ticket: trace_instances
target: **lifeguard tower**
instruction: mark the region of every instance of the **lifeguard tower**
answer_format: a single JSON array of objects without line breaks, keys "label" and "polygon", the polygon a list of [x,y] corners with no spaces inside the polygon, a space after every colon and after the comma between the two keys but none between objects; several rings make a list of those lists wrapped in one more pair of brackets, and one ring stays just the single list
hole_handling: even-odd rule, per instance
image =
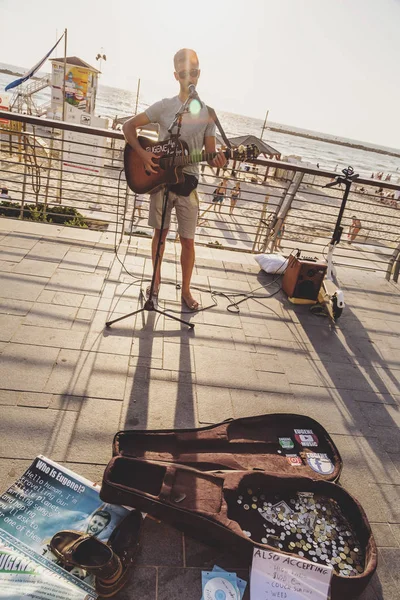
[{"label": "lifeguard tower", "polygon": [[[25,112],[37,116],[45,116],[52,119],[61,120],[63,116],[63,98],[64,58],[50,59],[52,66],[52,73],[18,88],[10,100],[10,111]],[[82,117],[81,121],[90,124],[91,118],[85,119],[84,115],[94,116],[95,107],[98,84],[98,78],[100,71],[76,56],[66,57],[65,103],[68,105],[64,119],[77,121],[77,117],[70,119],[76,108]],[[35,100],[35,95],[47,87],[51,89],[51,101],[40,105]]]},{"label": "lifeguard tower", "polygon": [[[101,72],[76,56],[66,57],[65,84],[65,102],[69,105],[89,115],[94,115],[98,83],[98,77]],[[51,104],[47,112],[49,118],[61,119],[63,111],[63,97],[64,58],[49,59],[52,64],[51,85]]]}]

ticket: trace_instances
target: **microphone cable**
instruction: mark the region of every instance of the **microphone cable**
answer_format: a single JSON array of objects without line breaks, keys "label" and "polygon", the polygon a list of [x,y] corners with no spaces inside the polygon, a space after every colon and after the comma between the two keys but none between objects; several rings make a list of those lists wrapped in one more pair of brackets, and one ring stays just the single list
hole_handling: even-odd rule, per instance
[{"label": "microphone cable", "polygon": [[[114,252],[115,256],[128,276],[133,278],[135,281],[128,285],[139,285],[151,281],[142,277],[139,277],[130,272],[126,267],[123,261],[119,258],[118,252],[121,242],[117,245],[117,236],[118,224],[120,208],[120,195],[122,174],[124,173],[124,167],[120,171],[118,179],[117,196],[117,204],[116,219],[114,237]],[[135,209],[135,203],[134,206]],[[127,254],[124,255],[127,256]]]},{"label": "microphone cable", "polygon": [[[298,252],[298,249],[291,252],[282,265],[280,265],[272,275],[273,277],[277,274],[277,277],[268,283],[260,286],[247,293],[246,292],[229,294],[225,292],[201,288],[194,286],[190,288],[203,293],[210,293],[213,304],[199,309],[195,311],[181,311],[165,308],[165,303],[163,310],[167,310],[172,313],[179,314],[194,314],[206,311],[218,305],[217,297],[222,297],[228,299],[230,303],[226,308],[228,312],[236,314],[240,313],[239,305],[247,300],[258,300],[271,298],[280,292],[282,288],[280,284],[276,290],[269,294],[255,294],[258,290],[267,288],[276,283],[280,278],[282,274],[278,273],[294,254],[294,252]],[[177,284],[175,289],[181,289],[181,285]],[[236,302],[235,298],[242,298]]]},{"label": "microphone cable", "polygon": [[[120,195],[122,174],[124,173],[124,168],[122,168],[119,173],[117,191],[117,199],[116,214],[114,238],[114,243],[113,252],[115,257],[122,267],[126,274],[130,276],[134,281],[127,283],[125,288],[118,298],[114,298],[113,307],[109,309],[109,314],[113,313],[118,305],[119,301],[123,299],[124,295],[127,293],[131,286],[137,285],[141,285],[146,282],[149,281],[130,272],[126,267],[123,260],[119,257],[118,252],[121,242],[118,245],[117,241],[118,225],[120,210],[120,201],[121,193]],[[107,282],[112,266],[112,260],[108,267],[107,272],[103,282]]]},{"label": "microphone cable", "polygon": [[[240,313],[239,305],[248,300],[256,300],[268,299],[278,294],[282,287],[280,284],[275,291],[269,294],[255,294],[258,290],[267,288],[276,283],[282,275],[278,273],[287,262],[288,264],[289,259],[295,252],[299,253],[298,249],[291,252],[283,264],[279,266],[272,276],[278,275],[277,277],[265,285],[261,285],[249,292],[235,293],[231,294],[210,289],[205,289],[194,286],[190,289],[203,293],[209,293],[211,297],[212,303],[195,311],[189,310],[176,310],[165,307],[165,301],[163,306],[163,310],[176,314],[194,314],[206,311],[218,305],[217,297],[226,298],[229,302],[226,308],[228,312],[236,314]],[[119,301],[132,285],[140,285],[152,281],[143,277],[139,277],[130,272],[118,255],[118,251],[121,244],[117,245],[117,234],[120,209],[120,195],[122,174],[124,173],[124,167],[119,172],[117,192],[117,200],[116,223],[114,235],[114,253],[116,258],[121,265],[127,275],[129,275],[134,281],[128,284],[126,289],[122,293],[113,310],[114,310]],[[174,289],[181,290],[181,284],[176,284]],[[236,298],[242,298],[237,301]]]}]

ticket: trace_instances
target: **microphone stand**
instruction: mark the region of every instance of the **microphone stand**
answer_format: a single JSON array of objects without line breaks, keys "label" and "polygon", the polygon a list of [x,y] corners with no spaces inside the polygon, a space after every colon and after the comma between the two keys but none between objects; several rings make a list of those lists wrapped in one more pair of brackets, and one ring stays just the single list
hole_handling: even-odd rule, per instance
[{"label": "microphone stand", "polygon": [[[162,231],[163,233],[169,194],[169,185],[165,185],[164,192],[162,210],[162,215],[160,233],[157,245],[152,277],[150,287],[149,296],[145,301],[144,306],[137,310],[116,319],[106,322],[107,329],[113,324],[129,317],[146,311],[153,312],[167,316],[169,318],[186,325],[192,330],[195,324],[183,320],[157,308],[154,303],[153,296],[157,268],[160,261],[160,253],[161,245],[165,242],[162,242]],[[172,157],[172,163],[176,156],[182,121],[183,114],[187,112],[189,104],[194,96],[194,92],[191,92],[176,114],[173,121],[168,129],[170,135],[170,139],[175,141],[173,146],[174,150]],[[141,300],[145,299],[142,288],[140,294]],[[172,132],[176,126],[176,133]]]}]

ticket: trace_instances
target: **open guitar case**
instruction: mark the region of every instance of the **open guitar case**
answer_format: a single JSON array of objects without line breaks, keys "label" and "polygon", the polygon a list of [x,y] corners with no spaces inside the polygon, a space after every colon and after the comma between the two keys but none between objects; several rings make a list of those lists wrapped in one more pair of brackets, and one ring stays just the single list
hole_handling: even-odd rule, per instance
[{"label": "open guitar case", "polygon": [[[331,585],[331,598],[355,598],[364,590],[377,567],[377,550],[367,518],[360,504],[337,483],[342,469],[342,460],[338,450],[326,430],[316,421],[306,416],[291,414],[268,414],[259,416],[237,419],[202,428],[174,430],[129,430],[117,432],[113,441],[113,456],[104,473],[100,496],[104,502],[132,506],[150,514],[205,542],[219,544],[239,553],[250,565],[254,548],[277,551],[292,557],[298,557],[299,548],[295,547],[291,553],[284,551],[279,543],[266,527],[266,511],[274,510],[274,502],[287,508],[296,496],[320,507],[328,502],[339,509],[360,548],[356,548],[362,557],[357,574],[343,575],[334,568]],[[281,512],[271,519],[285,519]],[[342,536],[350,535],[345,526]],[[286,528],[289,536],[296,535]]]}]

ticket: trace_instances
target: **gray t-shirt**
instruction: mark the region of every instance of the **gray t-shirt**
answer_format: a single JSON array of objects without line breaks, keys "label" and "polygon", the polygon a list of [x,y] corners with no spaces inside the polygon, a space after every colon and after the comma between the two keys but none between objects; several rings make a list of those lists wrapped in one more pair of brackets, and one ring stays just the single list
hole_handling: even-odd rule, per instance
[{"label": "gray t-shirt", "polygon": [[[203,104],[201,109],[196,115],[189,112],[183,115],[180,139],[186,142],[189,148],[190,153],[194,152],[199,153],[203,149],[204,143],[204,138],[210,136],[215,136],[216,131],[216,127],[214,122],[209,115],[207,107]],[[162,141],[170,137],[168,130],[173,121],[175,116],[182,104],[178,96],[171,98],[167,98],[157,102],[145,110],[150,122],[159,124],[160,128],[159,133],[159,140]],[[199,175],[199,163],[184,166],[183,172],[197,176]],[[174,127],[173,133],[176,133],[176,128]]]}]

